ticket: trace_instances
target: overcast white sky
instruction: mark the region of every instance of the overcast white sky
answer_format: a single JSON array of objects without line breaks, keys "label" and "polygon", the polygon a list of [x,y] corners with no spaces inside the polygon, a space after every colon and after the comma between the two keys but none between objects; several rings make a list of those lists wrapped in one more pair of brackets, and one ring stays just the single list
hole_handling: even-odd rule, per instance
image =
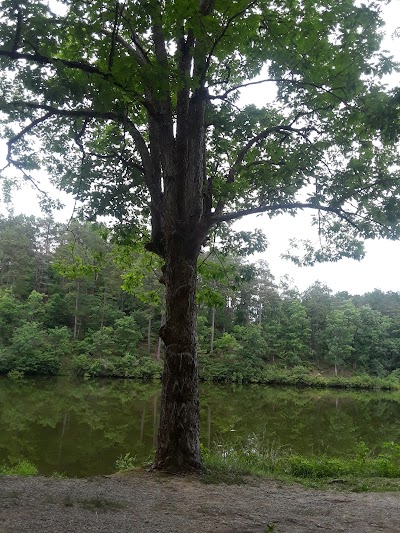
[{"label": "overcast white sky", "polygon": [[[366,257],[361,261],[346,259],[333,263],[320,264],[313,267],[299,267],[287,260],[281,259],[281,255],[287,251],[290,238],[316,240],[316,229],[311,227],[311,213],[302,212],[294,218],[288,214],[271,219],[266,215],[248,217],[239,223],[247,229],[262,228],[267,236],[269,243],[267,251],[259,257],[265,258],[269,263],[272,273],[278,278],[286,274],[293,278],[294,284],[302,291],[318,280],[329,286],[334,292],[341,291],[347,291],[352,294],[361,294],[378,288],[384,291],[400,291],[400,242],[382,240],[366,241]],[[384,7],[384,16],[386,23],[386,36],[383,44],[383,48],[391,51],[395,58],[400,62],[400,37],[395,38],[393,34],[400,25],[400,0],[393,0],[390,4]],[[256,86],[245,90],[242,96],[242,102],[251,103],[262,106],[268,101],[273,99],[273,94],[268,98],[267,91]],[[400,76],[396,75],[387,80],[388,86],[400,86]]]},{"label": "overcast white sky", "polygon": [[[298,267],[280,257],[288,248],[290,238],[304,239],[311,237],[310,213],[301,213],[294,217],[285,214],[272,219],[265,215],[248,217],[244,220],[236,223],[242,229],[262,228],[266,234],[269,242],[267,251],[253,259],[261,257],[268,261],[272,272],[277,279],[287,274],[292,278],[295,285],[302,291],[317,280],[327,284],[334,291],[347,291],[353,294],[360,294],[378,288],[384,291],[400,291],[400,243],[380,240],[370,241],[366,244],[367,256],[361,262],[345,259],[335,263],[327,263],[310,267]],[[385,18],[387,26],[387,35],[384,45],[400,60],[400,39],[393,40],[391,36],[396,28],[400,26],[400,0],[392,0],[391,4],[385,7]],[[33,190],[25,186],[22,190],[14,195],[14,213],[41,215]],[[247,88],[242,100],[264,106],[268,98],[266,88]],[[59,197],[66,206],[64,210],[55,214],[57,220],[67,221],[73,213],[73,200],[51,188],[52,197]],[[0,168],[4,165],[5,151],[4,146],[0,148]],[[390,80],[390,84],[400,84],[400,78]],[[0,203],[0,212],[5,213],[5,205]],[[50,190],[47,184],[45,190]]]}]

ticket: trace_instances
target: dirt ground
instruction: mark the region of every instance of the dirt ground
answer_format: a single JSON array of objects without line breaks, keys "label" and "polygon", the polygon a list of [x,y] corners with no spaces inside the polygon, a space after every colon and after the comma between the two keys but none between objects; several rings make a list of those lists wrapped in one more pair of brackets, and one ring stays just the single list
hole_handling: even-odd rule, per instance
[{"label": "dirt ground", "polygon": [[69,533],[93,532],[122,533],[280,533],[347,532],[358,533],[381,532],[400,533],[400,493],[349,493],[305,489],[301,486],[265,480],[250,480],[244,485],[204,485],[196,479],[166,476],[148,472],[136,472],[123,474],[85,479],[54,479],[38,477],[28,478],[5,476],[0,478],[0,533],[40,532]]}]

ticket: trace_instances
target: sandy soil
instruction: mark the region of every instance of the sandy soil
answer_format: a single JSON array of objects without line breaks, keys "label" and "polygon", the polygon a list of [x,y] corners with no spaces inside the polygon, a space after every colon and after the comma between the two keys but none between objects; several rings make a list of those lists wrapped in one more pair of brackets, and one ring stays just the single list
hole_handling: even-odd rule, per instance
[{"label": "sandy soil", "polygon": [[351,494],[334,491],[311,490],[294,485],[265,480],[252,480],[242,485],[205,485],[194,479],[177,477],[169,477],[147,472],[131,473],[85,479],[53,479],[37,477],[29,478],[6,476],[0,478],[0,533],[82,532],[153,533],[247,533],[347,532],[358,533],[381,532],[400,533],[400,493],[373,493]]}]

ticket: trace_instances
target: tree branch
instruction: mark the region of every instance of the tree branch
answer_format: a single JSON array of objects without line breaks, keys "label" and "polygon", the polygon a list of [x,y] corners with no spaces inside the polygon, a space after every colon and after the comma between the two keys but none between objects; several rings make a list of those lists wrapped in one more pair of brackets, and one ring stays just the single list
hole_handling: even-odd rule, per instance
[{"label": "tree branch", "polygon": [[152,15],[152,26],[151,31],[155,49],[156,58],[160,65],[166,66],[168,58],[163,30],[161,22],[162,16],[162,9],[159,0],[154,0],[151,2],[156,16]]},{"label": "tree branch", "polygon": [[56,108],[56,107],[45,104],[41,104],[34,102],[22,101],[18,100],[10,102],[10,104],[16,107],[24,107],[31,109],[43,110],[55,116],[62,116],[74,118],[91,118],[103,120],[109,120],[118,122],[122,122],[126,121],[126,115],[110,112],[98,112],[88,109],[75,109],[73,110]]},{"label": "tree branch", "polygon": [[299,133],[301,134],[309,128],[295,128],[290,125],[278,125],[266,129],[259,133],[249,140],[246,144],[239,152],[234,163],[230,169],[227,176],[226,183],[233,183],[234,180],[240,166],[249,150],[258,142],[267,138],[270,134],[275,133]]},{"label": "tree branch", "polygon": [[73,61],[60,58],[44,56],[37,51],[32,54],[26,53],[20,53],[13,50],[12,51],[0,49],[0,56],[7,57],[13,60],[24,60],[38,64],[56,67],[57,63],[65,66],[69,68],[79,70],[88,74],[98,75],[105,80],[111,82],[116,87],[126,92],[129,92],[137,97],[139,102],[151,113],[154,113],[149,103],[143,96],[129,89],[121,84],[116,80],[111,72],[105,72],[93,65],[84,61]]},{"label": "tree branch", "polygon": [[141,158],[143,165],[147,185],[152,198],[155,193],[154,183],[151,181],[154,174],[153,168],[149,152],[145,140],[136,126],[126,115],[109,112],[102,113],[86,109],[71,110],[56,108],[48,105],[31,102],[16,101],[11,103],[18,107],[25,107],[29,109],[34,109],[48,111],[45,115],[35,120],[15,137],[13,138],[13,142],[20,139],[26,133],[38,124],[53,116],[67,117],[72,118],[89,118],[103,120],[109,120],[127,125],[130,133]]},{"label": "tree branch", "polygon": [[0,56],[8,57],[13,60],[19,60],[19,59],[33,62],[45,65],[55,65],[58,63],[73,69],[77,69],[92,74],[96,74],[106,79],[112,78],[112,74],[103,72],[98,68],[84,61],[73,61],[60,58],[50,57],[44,56],[37,51],[33,54],[16,52],[15,50],[10,51],[2,49],[0,51]]},{"label": "tree branch", "polygon": [[329,206],[325,206],[313,203],[308,203],[294,202],[292,203],[287,203],[264,206],[260,206],[229,213],[219,215],[215,214],[211,216],[212,223],[215,224],[228,221],[235,220],[247,215],[282,210],[301,209],[311,209],[333,213],[353,227],[358,231],[360,231],[359,226],[350,218],[352,215],[342,210],[342,209]]},{"label": "tree branch", "polygon": [[45,191],[41,190],[35,180],[28,174],[25,171],[18,162],[12,159],[12,146],[21,139],[22,139],[24,135],[32,130],[32,129],[52,116],[51,112],[44,115],[34,120],[17,134],[7,141],[7,155],[6,157],[7,165],[1,169],[0,168],[0,173],[13,164],[23,175],[26,180],[31,182],[38,191],[40,193],[46,197],[48,197],[48,195]]},{"label": "tree branch", "polygon": [[17,134],[15,136],[8,140],[7,144],[9,148],[26,134],[39,124],[45,121],[52,116],[52,112],[48,112],[44,115],[34,120]]},{"label": "tree branch", "polygon": [[209,68],[213,54],[218,45],[225,35],[231,25],[234,21],[236,19],[246,13],[246,11],[252,7],[256,4],[258,0],[253,0],[246,6],[240,11],[229,17],[225,25],[222,30],[213,43],[211,48],[207,56],[205,63],[204,71],[201,77],[201,82],[204,83],[204,79]]},{"label": "tree branch", "polygon": [[22,12],[20,8],[18,8],[17,15],[17,23],[15,35],[12,50],[14,53],[18,51],[22,30],[22,25],[23,21]]},{"label": "tree branch", "polygon": [[[133,34],[131,37],[136,47],[134,47],[125,40],[120,34],[116,34],[114,37],[115,42],[120,44],[138,63],[140,65],[149,64],[150,60],[145,52],[135,40],[135,36]],[[113,32],[106,30],[101,30],[104,34],[113,38]]]},{"label": "tree branch", "polygon": [[293,85],[297,85],[303,87],[311,87],[325,93],[329,94],[335,98],[342,102],[344,100],[332,91],[344,90],[344,87],[335,87],[328,89],[323,84],[319,84],[297,80],[293,80],[282,78],[266,78],[266,79],[254,81],[236,85],[228,89],[223,93],[219,95],[210,95],[208,99],[226,99],[229,94],[240,89],[255,85],[259,85],[265,83],[271,83]]},{"label": "tree branch", "polygon": [[[266,138],[273,133],[298,133],[302,134],[308,128],[294,128],[289,125],[280,125],[267,128],[249,140],[243,148],[239,152],[227,175],[226,183],[233,183],[241,165],[248,151],[258,142]],[[215,210],[217,216],[221,215],[225,205],[225,201],[219,200]]]},{"label": "tree branch", "polygon": [[116,0],[115,7],[113,30],[111,33],[111,45],[109,57],[108,64],[109,71],[113,70],[112,69],[114,58],[116,39],[119,29],[119,19],[120,13],[119,4],[118,0]]}]

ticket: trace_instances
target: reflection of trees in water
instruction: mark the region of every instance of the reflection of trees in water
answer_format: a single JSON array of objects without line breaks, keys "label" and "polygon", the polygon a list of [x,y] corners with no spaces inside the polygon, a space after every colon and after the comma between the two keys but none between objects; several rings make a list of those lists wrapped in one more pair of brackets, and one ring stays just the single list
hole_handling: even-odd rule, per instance
[{"label": "reflection of trees in water", "polygon": [[46,379],[30,380],[20,384],[3,378],[1,385],[0,402],[2,406],[0,417],[0,461],[10,462],[24,457],[38,465],[42,473],[50,473],[55,470],[64,471],[71,475],[87,475],[114,471],[116,457],[129,451],[140,460],[148,456],[153,444],[153,418],[149,419],[146,413],[152,412],[153,408],[145,408],[150,404],[157,406],[159,385],[136,383],[132,381],[102,381],[78,382],[65,379],[51,380]]},{"label": "reflection of trees in water", "polygon": [[[267,446],[274,442],[279,446],[288,446],[294,451],[302,454],[319,453],[326,453],[334,455],[345,455],[354,451],[361,439],[372,449],[391,439],[397,440],[400,436],[397,417],[400,400],[400,396],[395,393],[362,393],[328,390],[276,388],[258,386],[238,387],[206,387],[202,389],[202,399],[207,398],[207,419],[204,412],[203,427],[207,432],[203,431],[203,444],[215,441],[233,442],[238,439],[247,439],[249,435],[255,435]],[[208,409],[212,409],[211,438],[209,434]]]},{"label": "reflection of trees in water", "polygon": [[158,398],[155,394],[152,401],[153,405],[153,447],[155,448],[157,441],[157,435],[159,419],[157,415],[157,412]]},{"label": "reflection of trees in water", "polygon": [[68,421],[69,411],[67,411],[64,415],[61,432],[60,438],[60,442],[58,458],[58,466],[60,466],[61,462],[61,456],[63,443],[65,432],[67,421]]},{"label": "reflection of trees in water", "polygon": [[141,419],[140,432],[140,443],[143,443],[144,428],[145,424],[146,406],[146,403],[143,403],[142,415]]},{"label": "reflection of trees in water", "polygon": [[[140,461],[148,458],[156,441],[159,419],[159,385],[126,380],[72,381],[64,378],[28,380],[21,383],[2,378],[0,389],[0,462],[10,462],[24,457],[38,465],[41,472],[63,471],[70,475],[89,475],[115,471],[115,461],[120,455],[129,452]],[[361,439],[372,449],[386,441],[400,439],[398,419],[400,396],[395,393],[358,393],[342,391],[273,388],[261,386],[215,386],[203,384],[201,388],[202,422],[202,443],[210,448],[216,440],[248,442],[254,435],[261,445],[287,446],[300,453],[322,452],[336,454],[352,452]]]}]

